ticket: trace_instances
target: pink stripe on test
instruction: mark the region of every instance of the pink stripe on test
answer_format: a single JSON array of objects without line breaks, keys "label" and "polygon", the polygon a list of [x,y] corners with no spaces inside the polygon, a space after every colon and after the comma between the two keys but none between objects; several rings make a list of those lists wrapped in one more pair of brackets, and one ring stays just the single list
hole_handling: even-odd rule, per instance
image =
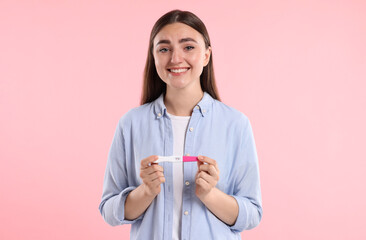
[{"label": "pink stripe on test", "polygon": [[198,161],[198,157],[196,156],[183,156],[183,162],[191,162]]}]

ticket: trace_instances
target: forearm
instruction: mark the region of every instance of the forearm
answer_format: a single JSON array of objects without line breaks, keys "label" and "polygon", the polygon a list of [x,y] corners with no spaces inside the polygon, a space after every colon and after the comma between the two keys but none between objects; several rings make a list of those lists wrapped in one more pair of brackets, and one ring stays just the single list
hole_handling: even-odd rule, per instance
[{"label": "forearm", "polygon": [[155,197],[156,195],[155,196],[147,194],[147,193],[144,188],[145,188],[145,184],[141,184],[141,185],[129,193],[126,199],[125,204],[125,219],[129,220],[133,220],[137,218],[142,214],[145,212],[145,211],[149,206]]},{"label": "forearm", "polygon": [[215,187],[203,198],[201,200],[210,211],[223,222],[230,226],[234,225],[238,216],[239,211],[239,207],[237,201],[231,196],[226,194]]}]

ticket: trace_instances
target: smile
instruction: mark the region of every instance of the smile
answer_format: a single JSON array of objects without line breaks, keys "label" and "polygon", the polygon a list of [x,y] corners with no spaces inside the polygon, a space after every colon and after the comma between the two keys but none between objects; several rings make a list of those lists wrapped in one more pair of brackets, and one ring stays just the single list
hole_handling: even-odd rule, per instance
[{"label": "smile", "polygon": [[189,70],[189,68],[176,68],[172,69],[169,69],[167,70],[173,73],[180,73],[185,72]]}]

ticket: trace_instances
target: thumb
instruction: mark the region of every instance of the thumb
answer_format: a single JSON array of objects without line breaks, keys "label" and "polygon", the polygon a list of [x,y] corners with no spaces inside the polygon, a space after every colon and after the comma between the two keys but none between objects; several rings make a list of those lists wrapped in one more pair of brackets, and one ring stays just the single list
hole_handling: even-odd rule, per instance
[{"label": "thumb", "polygon": [[204,164],[203,162],[199,161],[197,161],[197,167],[199,172],[199,170],[201,165]]},{"label": "thumb", "polygon": [[141,166],[143,167],[147,167],[152,163],[158,159],[158,156],[156,155],[152,155],[146,158],[141,161]]}]

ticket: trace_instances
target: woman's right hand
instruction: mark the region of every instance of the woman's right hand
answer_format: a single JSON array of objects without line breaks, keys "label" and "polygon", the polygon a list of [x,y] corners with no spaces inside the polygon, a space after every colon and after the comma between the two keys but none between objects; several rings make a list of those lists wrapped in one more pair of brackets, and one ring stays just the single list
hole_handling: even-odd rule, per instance
[{"label": "woman's right hand", "polygon": [[158,163],[152,163],[157,160],[158,160],[158,156],[157,155],[153,155],[141,160],[140,175],[141,178],[143,182],[144,190],[145,194],[149,196],[154,197],[160,193],[161,189],[161,183],[165,183],[165,178],[163,172],[163,167],[157,164]]}]

